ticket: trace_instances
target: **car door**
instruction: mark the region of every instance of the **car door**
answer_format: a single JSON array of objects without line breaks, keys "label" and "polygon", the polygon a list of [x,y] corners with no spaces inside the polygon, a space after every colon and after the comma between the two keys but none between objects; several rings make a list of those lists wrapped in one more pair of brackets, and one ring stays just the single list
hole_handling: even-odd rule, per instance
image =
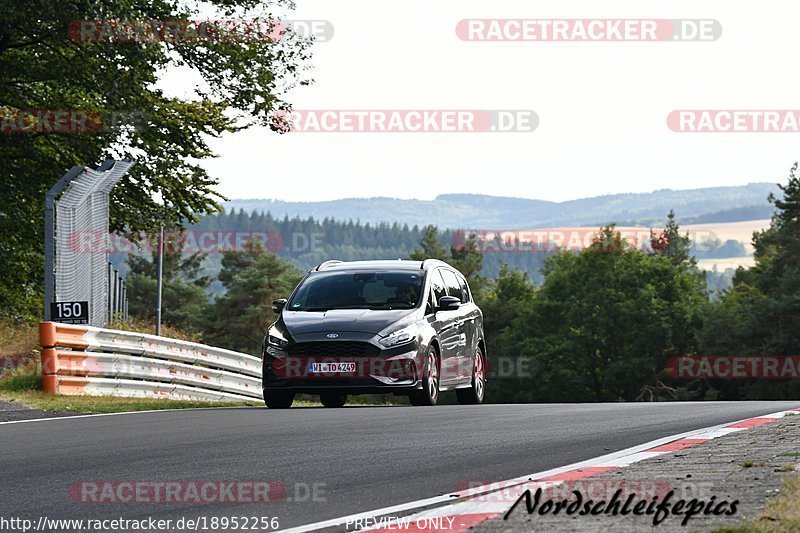
[{"label": "car door", "polygon": [[467,369],[467,376],[471,382],[473,370],[474,358],[478,345],[480,332],[482,325],[482,316],[479,309],[473,300],[466,280],[461,274],[457,274],[462,294],[462,316],[464,332],[466,336],[467,344],[467,352],[466,356],[468,360]]},{"label": "car door", "polygon": [[437,331],[441,349],[440,360],[440,384],[445,385],[451,385],[458,381],[457,377],[458,351],[461,340],[461,334],[458,310],[438,310],[438,303],[441,296],[449,295],[448,289],[442,276],[442,269],[435,269],[430,273],[431,279],[431,290],[434,301],[435,316],[434,327]]},{"label": "car door", "polygon": [[449,269],[440,269],[449,296],[457,297],[462,304],[457,310],[451,311],[453,324],[452,330],[453,352],[448,366],[450,384],[459,384],[471,379],[471,354],[465,321],[468,310],[465,304],[461,287],[456,273]]}]

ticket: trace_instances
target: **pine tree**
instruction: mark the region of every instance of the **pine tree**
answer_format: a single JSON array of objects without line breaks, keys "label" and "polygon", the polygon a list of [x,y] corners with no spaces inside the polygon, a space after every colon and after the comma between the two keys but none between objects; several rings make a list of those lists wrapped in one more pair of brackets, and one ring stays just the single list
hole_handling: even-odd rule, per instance
[{"label": "pine tree", "polygon": [[288,296],[298,282],[301,276],[298,270],[289,263],[276,255],[266,252],[258,241],[250,241],[243,250],[227,252],[223,255],[222,268],[219,277],[227,292],[216,300],[209,313],[206,329],[208,340],[217,346],[259,355],[261,343],[267,327],[274,317],[271,306],[274,299]]},{"label": "pine tree", "polygon": [[432,225],[427,225],[424,230],[424,234],[420,243],[420,247],[414,250],[410,256],[411,260],[439,259],[445,261],[449,259],[448,254],[446,249],[439,240],[438,230],[436,226]]},{"label": "pine tree", "polygon": [[667,219],[667,223],[663,231],[657,234],[651,231],[651,247],[656,254],[668,256],[675,266],[686,262],[692,265],[696,265],[696,259],[690,256],[691,242],[688,232],[682,235],[679,226],[675,220],[674,210],[670,210]]}]

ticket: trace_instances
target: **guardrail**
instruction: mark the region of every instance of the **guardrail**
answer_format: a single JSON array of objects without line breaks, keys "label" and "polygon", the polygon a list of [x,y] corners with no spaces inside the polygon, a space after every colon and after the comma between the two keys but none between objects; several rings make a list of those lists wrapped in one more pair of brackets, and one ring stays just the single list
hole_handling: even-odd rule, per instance
[{"label": "guardrail", "polygon": [[261,398],[261,360],[254,356],[197,343],[140,333],[48,322],[42,322],[39,327],[40,341],[42,348],[42,375],[44,392],[55,394],[78,395],[107,395],[132,397],[219,401],[250,401]]}]

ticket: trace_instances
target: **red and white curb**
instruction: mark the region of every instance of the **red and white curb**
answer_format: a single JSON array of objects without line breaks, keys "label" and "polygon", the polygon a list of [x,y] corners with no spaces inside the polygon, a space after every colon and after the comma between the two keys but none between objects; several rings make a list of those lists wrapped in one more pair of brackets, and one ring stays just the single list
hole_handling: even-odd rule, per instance
[{"label": "red and white curb", "polygon": [[[502,516],[526,490],[534,491],[618,469],[646,459],[677,451],[726,435],[771,422],[788,414],[800,414],[800,408],[796,408],[675,435],[585,461],[546,471],[468,489],[432,498],[288,529],[283,533],[301,533],[334,527],[377,533],[404,531],[418,532],[427,531],[444,531],[460,533],[489,519]],[[407,512],[426,507],[424,511],[411,514]]]}]

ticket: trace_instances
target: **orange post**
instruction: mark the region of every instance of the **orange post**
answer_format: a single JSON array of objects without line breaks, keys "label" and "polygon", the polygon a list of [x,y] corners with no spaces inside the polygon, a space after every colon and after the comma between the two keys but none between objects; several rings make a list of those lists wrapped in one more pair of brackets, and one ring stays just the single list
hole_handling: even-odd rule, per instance
[{"label": "orange post", "polygon": [[53,374],[48,375],[43,375],[42,378],[43,387],[43,391],[48,394],[58,394],[58,376]]}]

